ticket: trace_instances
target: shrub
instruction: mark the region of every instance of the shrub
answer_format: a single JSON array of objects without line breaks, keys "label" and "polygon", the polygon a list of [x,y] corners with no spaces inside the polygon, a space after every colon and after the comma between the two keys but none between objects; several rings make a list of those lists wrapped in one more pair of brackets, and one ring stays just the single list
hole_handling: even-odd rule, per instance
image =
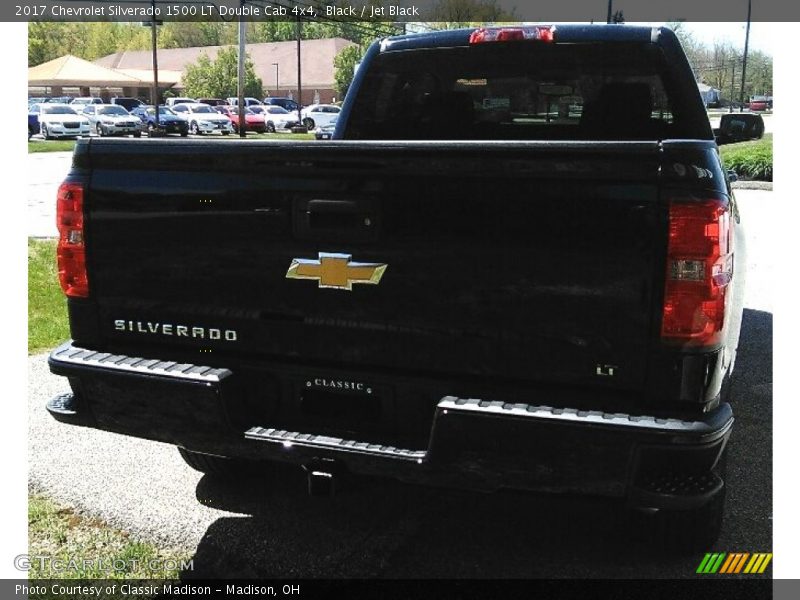
[{"label": "shrub", "polygon": [[740,178],[753,180],[772,181],[773,175],[773,158],[772,135],[767,133],[762,140],[727,145],[720,148],[720,152],[725,168],[734,170]]}]

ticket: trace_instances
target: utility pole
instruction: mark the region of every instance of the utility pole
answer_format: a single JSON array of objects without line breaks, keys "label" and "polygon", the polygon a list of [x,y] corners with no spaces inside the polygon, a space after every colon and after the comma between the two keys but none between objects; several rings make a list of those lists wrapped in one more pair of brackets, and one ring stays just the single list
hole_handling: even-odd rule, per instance
[{"label": "utility pole", "polygon": [[240,5],[242,9],[242,14],[239,18],[239,28],[238,33],[239,37],[238,64],[238,122],[239,138],[246,138],[246,125],[244,101],[245,72],[245,43],[246,33],[244,15],[244,10],[245,0],[240,0]]},{"label": "utility pole", "polygon": [[731,98],[729,106],[729,113],[733,112],[733,100],[735,92],[734,89],[735,73],[736,59],[733,57],[731,67],[732,65],[731,84]]},{"label": "utility pole", "polygon": [[154,107],[155,113],[154,117],[155,121],[155,130],[159,132],[159,96],[158,73],[157,50],[157,31],[156,8],[156,0],[151,0],[152,12],[153,13],[151,27],[152,54],[153,84],[152,99]]},{"label": "utility pole", "polygon": [[298,106],[297,110],[298,114],[298,127],[303,125],[302,122],[302,113],[301,115],[302,100],[301,65],[301,19],[298,14],[296,27],[297,35],[297,75],[298,89],[297,102]]},{"label": "utility pole", "polygon": [[611,24],[612,23],[613,13],[613,0],[608,0],[607,22],[607,24]]},{"label": "utility pole", "polygon": [[276,62],[271,64],[275,67],[276,73],[276,96],[280,96],[279,87],[279,63]]},{"label": "utility pole", "polygon": [[745,84],[748,52],[751,17],[751,4],[752,0],[748,0],[748,7],[746,31],[746,36],[744,50],[740,96],[740,102],[743,107],[744,104]]}]

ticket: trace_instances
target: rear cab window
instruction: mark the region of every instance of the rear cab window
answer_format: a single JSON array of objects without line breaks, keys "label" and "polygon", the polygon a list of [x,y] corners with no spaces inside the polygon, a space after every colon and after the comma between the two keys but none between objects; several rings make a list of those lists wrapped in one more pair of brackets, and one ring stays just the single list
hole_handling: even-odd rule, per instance
[{"label": "rear cab window", "polygon": [[350,115],[345,139],[389,139],[586,140],[643,140],[705,137],[696,127],[696,102],[675,91],[662,49],[656,44],[637,42],[552,44],[530,42],[512,42],[390,51],[378,54],[369,68]]}]

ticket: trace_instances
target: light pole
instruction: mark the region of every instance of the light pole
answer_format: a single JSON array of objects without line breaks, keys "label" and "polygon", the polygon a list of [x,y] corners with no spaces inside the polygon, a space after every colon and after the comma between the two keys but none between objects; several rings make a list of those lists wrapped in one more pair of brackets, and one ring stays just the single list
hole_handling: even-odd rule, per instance
[{"label": "light pole", "polygon": [[278,96],[280,95],[279,90],[279,63],[276,62],[271,64],[275,67],[276,73],[276,95]]},{"label": "light pole", "polygon": [[298,127],[302,127],[302,115],[301,111],[302,103],[302,90],[301,67],[301,19],[298,14],[296,25],[297,41],[297,84],[298,92],[297,103],[298,123]]},{"label": "light pole", "polygon": [[[238,98],[237,102],[238,106],[238,133],[241,138],[246,138],[246,124],[244,103],[245,69],[245,41],[246,36],[245,21],[242,15],[239,19],[238,36],[238,85]],[[244,10],[245,0],[241,0],[240,5]]]},{"label": "light pole", "polygon": [[743,106],[744,104],[745,84],[748,52],[751,16],[751,0],[748,0],[748,8],[746,32],[742,70],[742,76],[740,94],[740,105]]},{"label": "light pole", "polygon": [[151,93],[155,111],[154,117],[155,121],[155,130],[159,131],[159,95],[158,72],[157,49],[157,26],[162,22],[156,19],[156,0],[151,0],[152,12],[152,21],[148,24],[151,26],[152,62],[153,78],[152,93]]}]

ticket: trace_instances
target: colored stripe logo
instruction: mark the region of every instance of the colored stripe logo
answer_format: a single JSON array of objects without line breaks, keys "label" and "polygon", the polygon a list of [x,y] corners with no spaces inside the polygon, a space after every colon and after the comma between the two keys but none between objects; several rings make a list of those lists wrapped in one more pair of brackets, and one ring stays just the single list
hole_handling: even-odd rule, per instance
[{"label": "colored stripe logo", "polygon": [[706,553],[695,573],[702,574],[763,574],[773,557],[773,553]]}]

